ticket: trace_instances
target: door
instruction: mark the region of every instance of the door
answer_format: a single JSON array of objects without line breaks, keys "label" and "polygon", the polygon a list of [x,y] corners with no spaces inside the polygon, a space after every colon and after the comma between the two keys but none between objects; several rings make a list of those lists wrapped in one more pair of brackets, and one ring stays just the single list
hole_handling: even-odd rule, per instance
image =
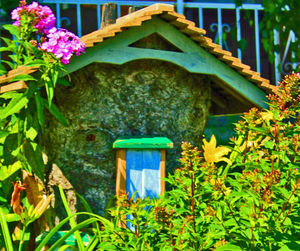
[{"label": "door", "polygon": [[160,150],[153,149],[140,149],[127,149],[126,154],[126,192],[129,193],[130,198],[136,190],[137,192],[136,196],[141,198],[150,197],[150,198],[157,197],[161,193],[160,180],[160,165],[161,155]]}]

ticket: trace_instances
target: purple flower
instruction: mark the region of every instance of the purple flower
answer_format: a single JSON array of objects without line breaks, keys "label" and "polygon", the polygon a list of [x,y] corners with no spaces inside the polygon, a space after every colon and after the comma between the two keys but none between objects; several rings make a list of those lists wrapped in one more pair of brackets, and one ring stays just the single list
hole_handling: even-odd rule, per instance
[{"label": "purple flower", "polygon": [[48,34],[49,29],[53,28],[55,25],[56,20],[55,16],[52,11],[48,6],[42,6],[37,3],[37,2],[33,2],[29,5],[23,5],[19,7],[18,7],[11,12],[11,19],[16,20],[13,24],[17,26],[19,26],[22,15],[24,15],[28,16],[32,18],[32,22],[35,24],[34,27],[37,28],[40,33],[44,34]]},{"label": "purple flower", "polygon": [[58,29],[54,27],[54,28],[50,29],[48,34],[47,35],[47,41],[42,43],[39,47],[44,51],[53,53],[57,58],[61,60],[62,63],[67,64],[69,63],[69,61],[73,54],[77,56],[81,54],[81,53],[85,51],[85,47],[84,43],[81,42],[77,36],[70,32],[64,29]]}]

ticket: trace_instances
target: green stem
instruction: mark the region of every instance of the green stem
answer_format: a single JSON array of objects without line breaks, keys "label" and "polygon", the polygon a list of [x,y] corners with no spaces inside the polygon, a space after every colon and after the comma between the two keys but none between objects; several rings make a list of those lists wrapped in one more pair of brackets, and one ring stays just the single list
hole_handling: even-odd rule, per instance
[{"label": "green stem", "polygon": [[20,240],[19,247],[18,251],[22,251],[22,248],[24,241],[25,232],[26,228],[26,224],[23,224],[23,227]]},{"label": "green stem", "polygon": [[281,215],[289,202],[289,201],[296,191],[296,187],[295,187],[292,193],[289,197],[287,201],[284,205],[280,212],[276,218],[275,221],[278,220]]}]

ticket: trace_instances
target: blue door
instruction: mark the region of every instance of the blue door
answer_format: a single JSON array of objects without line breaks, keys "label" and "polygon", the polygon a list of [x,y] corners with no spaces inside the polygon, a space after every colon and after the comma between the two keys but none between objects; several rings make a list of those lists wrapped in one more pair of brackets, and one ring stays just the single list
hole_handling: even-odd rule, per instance
[{"label": "blue door", "polygon": [[154,149],[149,150],[141,149],[143,150],[135,149],[127,149],[126,154],[126,192],[129,193],[130,198],[136,190],[137,192],[137,196],[141,198],[149,197],[151,198],[156,197],[160,194],[161,190],[160,183],[160,166],[161,154],[159,150]]}]

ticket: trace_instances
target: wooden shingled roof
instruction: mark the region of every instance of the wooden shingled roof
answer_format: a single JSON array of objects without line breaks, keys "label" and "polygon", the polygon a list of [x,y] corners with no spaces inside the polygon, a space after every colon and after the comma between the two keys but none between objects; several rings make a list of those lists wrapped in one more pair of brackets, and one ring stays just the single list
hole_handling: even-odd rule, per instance
[{"label": "wooden shingled roof", "polygon": [[[141,26],[144,21],[151,20],[155,15],[177,28],[181,32],[218,59],[222,61],[247,79],[252,82],[260,88],[265,90],[266,92],[275,91],[276,87],[270,84],[270,81],[260,76],[260,74],[250,69],[250,66],[243,64],[240,59],[233,56],[231,52],[222,49],[220,45],[216,44],[209,38],[205,36],[206,30],[196,27],[194,22],[187,20],[185,16],[175,12],[173,5],[161,4],[155,4],[137,11],[117,19],[115,24],[109,25],[102,29],[95,31],[84,36],[80,40],[88,47],[92,47],[99,43],[103,42],[106,39],[113,37],[127,29],[137,26]],[[11,90],[16,90],[26,88],[26,83],[16,82],[4,85],[2,84],[9,82],[17,72],[23,72],[20,74],[29,74],[37,70],[36,68],[23,66],[11,71],[6,75],[0,77],[0,93],[1,93]]]},{"label": "wooden shingled roof", "polygon": [[87,47],[92,47],[97,43],[101,42],[108,38],[114,37],[119,33],[131,27],[137,26],[141,26],[143,22],[151,19],[155,16],[157,16],[174,26],[183,33],[206,50],[238,72],[250,81],[254,83],[259,87],[270,93],[270,89],[274,89],[274,85],[270,85],[270,81],[261,77],[259,73],[250,69],[250,66],[243,64],[240,59],[233,56],[231,52],[222,49],[222,48],[219,44],[215,44],[211,39],[205,36],[206,32],[205,30],[197,27],[194,22],[187,20],[185,16],[175,12],[173,5],[163,4],[155,4],[137,11],[117,19],[116,23],[86,35],[81,38],[81,41],[84,42]]}]

